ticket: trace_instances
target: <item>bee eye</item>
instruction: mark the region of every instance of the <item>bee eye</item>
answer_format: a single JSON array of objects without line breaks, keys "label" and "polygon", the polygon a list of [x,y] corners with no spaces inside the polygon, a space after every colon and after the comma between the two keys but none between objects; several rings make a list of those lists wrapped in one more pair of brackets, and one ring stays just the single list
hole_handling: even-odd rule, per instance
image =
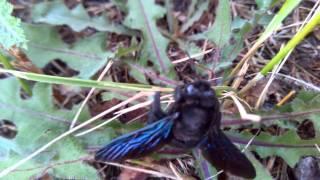
[{"label": "bee eye", "polygon": [[189,87],[188,85],[186,89],[188,94],[193,94],[195,90],[194,86],[193,85],[189,85]]}]

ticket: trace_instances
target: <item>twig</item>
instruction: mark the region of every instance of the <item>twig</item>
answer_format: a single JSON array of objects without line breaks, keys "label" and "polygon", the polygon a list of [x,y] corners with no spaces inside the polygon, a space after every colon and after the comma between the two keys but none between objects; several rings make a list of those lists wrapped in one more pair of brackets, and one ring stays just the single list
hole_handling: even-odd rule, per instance
[{"label": "twig", "polygon": [[295,93],[296,95],[296,91],[295,90],[291,90],[288,94],[277,103],[276,106],[280,107],[281,106],[287,102]]}]

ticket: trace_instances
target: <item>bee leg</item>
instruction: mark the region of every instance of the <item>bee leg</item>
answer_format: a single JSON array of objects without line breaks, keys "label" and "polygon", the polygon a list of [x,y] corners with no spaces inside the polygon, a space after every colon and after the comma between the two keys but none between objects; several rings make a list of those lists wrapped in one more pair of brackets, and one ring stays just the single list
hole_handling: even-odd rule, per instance
[{"label": "bee leg", "polygon": [[162,111],[160,101],[160,92],[156,92],[154,96],[153,102],[151,106],[151,108],[148,114],[148,124],[154,123],[155,122],[165,117],[167,115]]}]

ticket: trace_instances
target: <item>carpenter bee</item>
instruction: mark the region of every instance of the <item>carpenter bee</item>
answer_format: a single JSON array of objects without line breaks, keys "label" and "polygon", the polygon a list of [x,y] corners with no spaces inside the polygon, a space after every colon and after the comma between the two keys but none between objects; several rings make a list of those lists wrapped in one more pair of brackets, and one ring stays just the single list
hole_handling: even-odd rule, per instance
[{"label": "carpenter bee", "polygon": [[223,170],[245,178],[254,178],[256,174],[254,167],[244,154],[230,141],[220,128],[221,120],[221,115],[219,102],[213,90],[208,82],[202,81],[198,81],[180,86],[175,89],[174,96],[175,101],[167,113],[163,112],[160,106],[160,94],[156,92],[151,109],[149,113],[148,126],[117,138],[96,152],[95,159],[98,160],[113,162],[120,162],[127,159],[138,158],[145,156],[167,145],[185,149],[200,148],[203,157],[219,170]]}]

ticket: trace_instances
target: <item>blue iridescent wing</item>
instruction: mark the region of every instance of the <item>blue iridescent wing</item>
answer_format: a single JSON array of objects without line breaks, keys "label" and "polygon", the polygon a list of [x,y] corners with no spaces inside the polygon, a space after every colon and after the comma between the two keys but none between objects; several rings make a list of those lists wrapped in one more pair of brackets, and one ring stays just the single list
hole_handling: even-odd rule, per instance
[{"label": "blue iridescent wing", "polygon": [[156,150],[166,144],[170,137],[173,124],[173,119],[176,116],[169,116],[162,119],[143,128],[125,135],[119,137],[115,139],[105,146],[96,152],[95,159],[103,161],[116,162],[122,161],[126,159],[132,159],[141,157],[146,155]]},{"label": "blue iridescent wing", "polygon": [[251,163],[245,155],[235,146],[221,130],[217,130],[211,129],[209,132],[208,137],[201,143],[200,148],[204,157],[215,167],[219,170],[223,170],[232,173],[232,174],[246,178],[254,178],[256,175],[255,169]]}]

